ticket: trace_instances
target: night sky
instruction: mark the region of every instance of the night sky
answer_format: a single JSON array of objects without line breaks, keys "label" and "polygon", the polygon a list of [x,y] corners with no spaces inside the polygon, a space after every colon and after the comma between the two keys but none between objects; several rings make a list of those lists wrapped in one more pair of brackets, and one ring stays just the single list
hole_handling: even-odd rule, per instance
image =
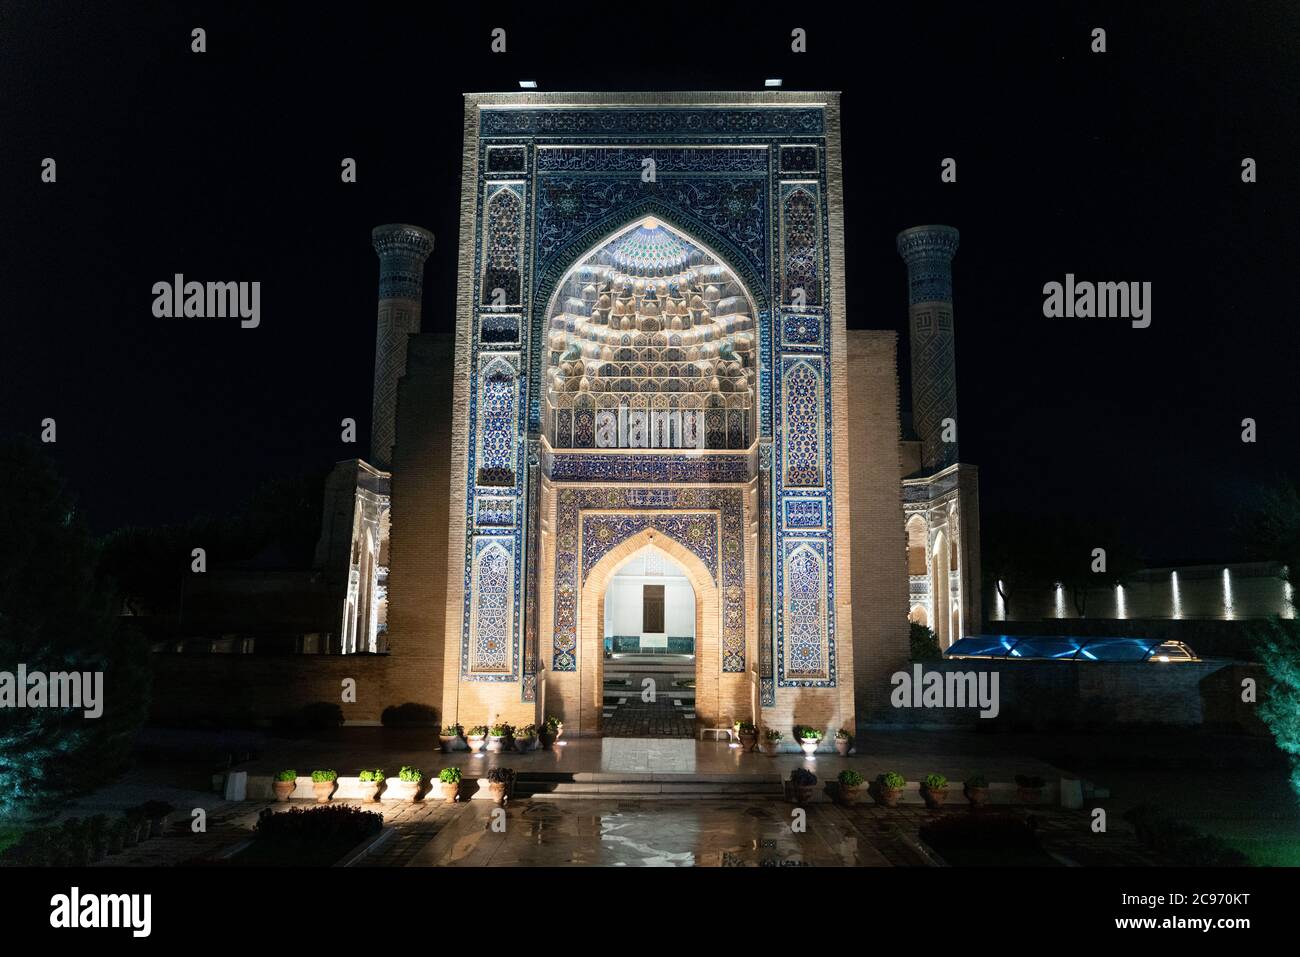
[{"label": "night sky", "polygon": [[[980,466],[986,537],[998,534],[997,514],[1063,512],[1120,526],[1150,562],[1235,558],[1230,516],[1251,487],[1300,465],[1296,407],[1300,21],[1297,3],[1141,4],[1021,14],[986,4],[917,4],[913,13],[870,4],[868,18],[741,5],[610,4],[585,11],[561,6],[415,4],[373,12],[369,5],[45,3],[0,4],[0,430],[38,435],[42,417],[58,420],[57,459],[95,530],[235,512],[264,479],[302,474],[369,448],[339,443],[340,418],[369,422],[378,266],[369,229],[395,220],[427,226],[438,240],[425,277],[424,330],[453,329],[463,92],[516,90],[519,78],[536,78],[542,90],[759,89],[770,75],[790,88],[843,90],[848,325],[906,331],[905,268],[893,245],[899,229],[935,221],[962,230],[954,272],[962,459]],[[178,272],[194,279],[262,282],[262,326],[242,331],[238,321],[154,318],[151,285]],[[1140,331],[1123,320],[1046,320],[1041,287],[1070,273],[1084,280],[1152,282],[1153,325]],[[809,54],[790,53],[791,28],[808,30]],[[340,183],[342,157],[358,160],[359,183]],[[958,159],[958,183],[940,183],[940,160]],[[1108,53],[1090,53],[1091,28],[1106,27]],[[489,32],[505,27],[509,53],[492,55]],[[192,27],[207,29],[208,53],[190,53]],[[58,183],[40,183],[41,159],[56,158]],[[1259,442],[1243,444],[1240,421],[1257,419]],[[1258,160],[1258,183],[1240,181],[1245,156]],[[904,337],[902,399],[909,405]]]}]

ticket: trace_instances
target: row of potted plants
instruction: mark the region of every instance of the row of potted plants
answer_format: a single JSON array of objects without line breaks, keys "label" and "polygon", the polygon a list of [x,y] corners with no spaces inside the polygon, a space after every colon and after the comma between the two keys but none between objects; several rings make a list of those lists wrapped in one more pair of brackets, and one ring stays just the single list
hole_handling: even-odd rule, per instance
[{"label": "row of potted plants", "polygon": [[0,865],[13,864],[27,866],[85,866],[152,838],[162,836],[175,807],[167,802],[152,800],[123,810],[119,817],[102,814],[81,818],[70,818],[58,824],[29,830],[0,856]]},{"label": "row of potted plants", "polygon": [[[403,765],[396,778],[387,778],[381,769],[362,770],[358,776],[362,792],[361,799],[368,803],[378,801],[381,786],[387,800],[417,801],[424,778],[423,772],[418,768]],[[497,804],[504,804],[513,786],[516,772],[509,768],[492,768],[487,775],[490,789]],[[456,767],[442,768],[437,777],[437,785],[441,795],[448,804],[457,800],[463,773]],[[338,776],[334,770],[318,770],[312,772],[313,792],[317,802],[323,804],[330,801]],[[277,774],[273,783],[276,800],[287,803],[296,787],[297,772],[287,768]]]},{"label": "row of potted plants", "polygon": [[539,746],[544,749],[550,749],[563,735],[563,722],[555,716],[548,716],[540,727],[534,724],[517,727],[504,722],[498,722],[490,726],[481,725],[473,727],[468,732],[459,724],[444,725],[439,733],[442,752],[467,749],[475,753],[482,751],[490,753],[512,750],[523,752],[532,750]]},{"label": "row of potted plants", "polygon": [[[879,775],[869,790],[877,804],[887,807],[896,806],[906,787],[906,779],[896,771],[888,771]],[[920,785],[920,793],[928,808],[943,807],[950,791],[948,778],[936,773],[927,775]],[[855,770],[847,769],[840,772],[837,779],[839,797],[844,804],[856,804],[865,781],[864,775]],[[817,781],[816,774],[804,768],[795,768],[790,775],[791,788],[798,802],[809,801]],[[989,802],[989,783],[984,775],[973,775],[964,782],[963,793],[972,807],[981,807]],[[1023,804],[1038,804],[1045,781],[1040,776],[1016,775],[1018,799]]]},{"label": "row of potted plants", "polygon": [[[732,730],[746,752],[758,751],[759,730],[752,721],[735,721]],[[795,736],[805,754],[812,755],[817,751],[824,737],[823,731],[810,727],[801,727],[796,729]],[[780,730],[773,728],[765,728],[763,732],[763,753],[774,755],[781,752],[781,745],[784,735]],[[852,734],[846,729],[842,728],[836,731],[834,741],[837,752],[841,755],[848,755],[852,744]]]}]

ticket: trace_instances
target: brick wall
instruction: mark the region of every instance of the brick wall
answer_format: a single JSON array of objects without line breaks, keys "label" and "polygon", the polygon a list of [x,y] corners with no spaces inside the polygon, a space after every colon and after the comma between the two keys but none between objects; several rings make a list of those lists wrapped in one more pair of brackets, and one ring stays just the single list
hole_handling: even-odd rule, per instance
[{"label": "brick wall", "polygon": [[894,332],[850,330],[848,334],[849,440],[848,448],[851,495],[851,572],[852,576],[854,683],[858,720],[869,721],[888,707],[889,676],[905,663],[908,653],[908,583],[900,472],[899,388],[897,374],[897,336]]}]

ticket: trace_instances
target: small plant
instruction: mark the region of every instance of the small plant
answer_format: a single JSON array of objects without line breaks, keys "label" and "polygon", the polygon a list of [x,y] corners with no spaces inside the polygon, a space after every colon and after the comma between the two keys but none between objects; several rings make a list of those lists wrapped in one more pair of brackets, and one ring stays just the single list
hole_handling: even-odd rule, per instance
[{"label": "small plant", "polygon": [[767,728],[765,731],[765,738],[768,743],[777,743],[783,738],[783,734],[779,729],[771,728]]},{"label": "small plant", "polygon": [[800,740],[805,741],[820,742],[824,736],[822,731],[811,728],[802,728],[800,731]]},{"label": "small plant", "polygon": [[289,782],[296,781],[297,775],[296,770],[286,769],[278,772],[275,777],[275,781],[280,782]]},{"label": "small plant", "polygon": [[847,769],[840,772],[838,776],[838,782],[841,786],[848,787],[858,787],[862,785],[865,779],[857,770]]},{"label": "small plant", "polygon": [[471,728],[469,732],[469,737],[482,737],[488,734],[488,730],[487,726],[478,725]]},{"label": "small plant", "polygon": [[446,737],[457,737],[463,735],[463,729],[461,725],[457,724],[450,724],[442,727],[440,734]]},{"label": "small plant", "polygon": [[936,773],[927,775],[924,780],[924,785],[927,790],[932,791],[940,791],[948,789],[948,779],[944,776]]},{"label": "small plant", "polygon": [[401,766],[399,773],[399,780],[408,783],[412,782],[417,783],[423,781],[423,774],[420,769],[410,766]]},{"label": "small plant", "polygon": [[811,787],[817,785],[817,776],[812,772],[803,768],[796,768],[791,771],[789,780],[793,786],[800,787]]},{"label": "small plant", "polygon": [[552,715],[547,717],[544,724],[547,731],[552,734],[557,734],[563,722],[558,718]]},{"label": "small plant", "polygon": [[495,737],[506,737],[511,735],[512,727],[506,723],[496,723],[489,729],[488,734]]},{"label": "small plant", "polygon": [[[443,783],[459,784],[462,778],[461,771],[457,768],[453,767],[449,767],[440,770],[438,776],[438,780]],[[419,778],[414,779],[419,781]]]},{"label": "small plant", "polygon": [[379,783],[385,781],[385,775],[383,771],[379,769],[363,770],[359,772],[359,781],[368,783]]},{"label": "small plant", "polygon": [[514,737],[518,740],[526,740],[535,737],[537,732],[537,728],[535,724],[530,724],[514,730]]},{"label": "small plant", "polygon": [[741,734],[756,734],[756,727],[751,721],[737,721],[735,725],[735,730]]},{"label": "small plant", "polygon": [[877,783],[883,788],[889,790],[902,790],[906,784],[905,778],[899,772],[891,771],[880,774],[877,779]]},{"label": "small plant", "polygon": [[492,769],[488,772],[487,778],[490,783],[511,785],[515,778],[515,773],[514,769],[501,767]]},{"label": "small plant", "polygon": [[967,788],[976,789],[987,789],[989,786],[987,777],[981,774],[975,774],[968,778],[964,783]]},{"label": "small plant", "polygon": [[1018,787],[1032,790],[1040,789],[1045,786],[1045,781],[1042,777],[1031,775],[1021,775],[1019,774],[1015,776],[1015,780]]},{"label": "small plant", "polygon": [[836,731],[835,736],[836,740],[847,740],[851,739],[852,735],[847,729],[842,728]]},{"label": "small plant", "polygon": [[336,770],[325,769],[320,770],[314,770],[311,775],[313,783],[330,783],[335,782],[338,776]]}]

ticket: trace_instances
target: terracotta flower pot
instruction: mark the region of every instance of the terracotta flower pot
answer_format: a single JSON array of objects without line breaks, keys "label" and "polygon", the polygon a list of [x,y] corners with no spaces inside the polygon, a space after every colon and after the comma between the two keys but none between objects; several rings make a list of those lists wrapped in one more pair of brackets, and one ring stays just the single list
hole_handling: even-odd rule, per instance
[{"label": "terracotta flower pot", "polygon": [[1021,786],[1017,788],[1018,803],[1025,804],[1035,805],[1041,803],[1042,793],[1042,788],[1029,788]]},{"label": "terracotta flower pot", "polygon": [[276,801],[281,802],[288,802],[296,787],[296,781],[277,781],[273,781],[273,789]]},{"label": "terracotta flower pot", "polygon": [[765,742],[762,749],[766,755],[775,756],[781,752],[781,743],[778,741],[774,742]]},{"label": "terracotta flower pot", "polygon": [[980,807],[986,805],[989,799],[989,790],[987,787],[979,788],[967,786],[964,792],[967,799],[972,807]]},{"label": "terracotta flower pot", "polygon": [[313,782],[313,790],[317,803],[328,803],[335,788],[336,781],[323,781],[321,782]]},{"label": "terracotta flower pot", "polygon": [[903,792],[902,788],[888,788],[881,786],[877,786],[874,796],[877,803],[881,806],[892,808],[896,806]]},{"label": "terracotta flower pot", "polygon": [[529,737],[524,739],[516,738],[514,742],[515,749],[520,752],[527,752],[532,750],[535,744],[535,737]]},{"label": "terracotta flower pot", "polygon": [[459,782],[451,782],[439,781],[438,784],[442,798],[447,803],[455,803],[459,792]]},{"label": "terracotta flower pot", "polygon": [[473,753],[478,753],[483,749],[485,742],[485,736],[481,735],[470,735],[467,739],[469,750]]},{"label": "terracotta flower pot", "polygon": [[358,785],[362,795],[361,799],[363,802],[372,803],[378,801],[378,794],[383,782],[377,781],[363,782]]},{"label": "terracotta flower pot", "polygon": [[844,805],[853,805],[858,803],[861,790],[861,785],[854,785],[852,786],[839,784],[839,794]]},{"label": "terracotta flower pot", "polygon": [[547,731],[540,731],[538,734],[538,740],[542,748],[546,750],[552,750],[555,739],[554,735]]},{"label": "terracotta flower pot", "polygon": [[851,744],[851,739],[843,738],[836,738],[834,743],[837,753],[841,756],[845,756],[848,754]]},{"label": "terracotta flower pot", "polygon": [[815,740],[800,740],[800,746],[804,754],[811,756],[815,754],[819,746],[820,742]]},{"label": "terracotta flower pot", "polygon": [[796,804],[802,804],[809,803],[813,797],[815,785],[792,785],[792,791]]},{"label": "terracotta flower pot", "polygon": [[454,736],[440,735],[440,747],[442,752],[447,753],[454,751],[458,740],[458,736]]},{"label": "terracotta flower pot", "polygon": [[758,738],[757,733],[746,733],[742,732],[739,736],[740,742],[745,752],[754,752],[757,746]]},{"label": "terracotta flower pot", "polygon": [[931,790],[923,785],[921,788],[921,793],[927,807],[933,809],[941,808],[944,804],[948,795],[948,789]]},{"label": "terracotta flower pot", "polygon": [[489,787],[492,799],[496,804],[500,805],[504,804],[508,796],[508,785],[503,782],[490,782]]},{"label": "terracotta flower pot", "polygon": [[385,781],[386,786],[382,794],[382,800],[413,801],[417,799],[422,782],[407,781],[395,778]]}]

